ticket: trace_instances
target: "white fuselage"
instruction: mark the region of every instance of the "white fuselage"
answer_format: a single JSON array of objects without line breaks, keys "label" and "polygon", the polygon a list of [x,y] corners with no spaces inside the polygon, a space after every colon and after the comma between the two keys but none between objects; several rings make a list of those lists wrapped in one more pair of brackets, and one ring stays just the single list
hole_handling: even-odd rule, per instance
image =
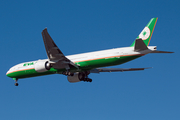
[{"label": "white fuselage", "polygon": [[[84,61],[100,59],[104,58],[106,59],[115,57],[120,58],[122,56],[127,56],[141,54],[145,55],[146,54],[151,53],[151,52],[156,50],[156,46],[148,46],[148,49],[143,51],[137,52],[134,51],[134,47],[127,47],[117,48],[105,50],[98,51],[92,52],[78,54],[65,56],[73,62],[76,63],[76,62],[80,62]],[[31,62],[26,62],[18,64],[10,68],[8,72],[6,74],[18,71],[26,70],[30,69],[34,69],[34,63],[35,65],[37,61],[29,61]],[[44,59],[42,60],[40,61],[48,61],[50,60],[46,59]],[[57,62],[55,61],[51,61],[49,62]]]}]

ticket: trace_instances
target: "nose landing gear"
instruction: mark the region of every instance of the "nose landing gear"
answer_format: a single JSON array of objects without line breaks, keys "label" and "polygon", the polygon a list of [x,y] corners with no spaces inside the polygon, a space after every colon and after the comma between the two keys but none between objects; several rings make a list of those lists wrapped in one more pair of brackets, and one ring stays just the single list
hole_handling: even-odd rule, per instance
[{"label": "nose landing gear", "polygon": [[18,86],[20,84],[16,83],[15,82],[15,86]]},{"label": "nose landing gear", "polygon": [[18,78],[13,78],[15,81],[15,86],[18,86],[19,85],[17,81],[18,81]]}]

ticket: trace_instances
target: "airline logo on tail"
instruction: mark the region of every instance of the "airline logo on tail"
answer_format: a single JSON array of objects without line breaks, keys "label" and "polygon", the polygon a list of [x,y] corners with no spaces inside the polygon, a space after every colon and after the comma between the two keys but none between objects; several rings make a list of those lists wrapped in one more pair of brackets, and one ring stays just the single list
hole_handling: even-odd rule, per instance
[{"label": "airline logo on tail", "polygon": [[140,34],[139,37],[140,38],[143,40],[145,40],[149,38],[150,34],[150,29],[147,27],[146,26]]}]

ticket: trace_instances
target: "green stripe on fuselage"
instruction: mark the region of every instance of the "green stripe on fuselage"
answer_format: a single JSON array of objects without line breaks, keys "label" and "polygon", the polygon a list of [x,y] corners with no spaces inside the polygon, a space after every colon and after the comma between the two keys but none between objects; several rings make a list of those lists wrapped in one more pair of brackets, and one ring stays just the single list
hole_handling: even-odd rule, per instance
[{"label": "green stripe on fuselage", "polygon": [[132,60],[142,56],[143,55],[140,55],[136,56],[122,56],[120,57],[106,58],[94,60],[91,60],[87,61],[79,62],[77,64],[81,66],[81,69],[91,69],[101,67],[112,66],[122,64],[124,63]]},{"label": "green stripe on fuselage", "polygon": [[[90,70],[94,68],[110,66],[122,64],[124,63],[132,60],[142,56],[143,55],[137,55],[133,56],[123,56],[119,57],[107,58],[92,60],[79,62],[75,63],[76,64],[80,66],[80,70],[82,71],[86,70]],[[53,74],[57,73],[61,73],[66,70],[64,69],[57,69],[59,70],[52,68],[48,71],[44,72],[38,72],[34,70],[36,69],[32,69],[26,70],[18,71],[7,74],[8,77],[15,78],[24,78],[40,76],[45,75]],[[70,69],[70,71],[76,71],[78,70]]]},{"label": "green stripe on fuselage", "polygon": [[56,70],[52,68],[54,70],[50,70],[45,72],[41,72],[41,73],[34,70],[36,69],[22,70],[18,71],[7,74],[8,77],[15,78],[25,78],[39,76],[51,74],[56,73],[57,70]]}]

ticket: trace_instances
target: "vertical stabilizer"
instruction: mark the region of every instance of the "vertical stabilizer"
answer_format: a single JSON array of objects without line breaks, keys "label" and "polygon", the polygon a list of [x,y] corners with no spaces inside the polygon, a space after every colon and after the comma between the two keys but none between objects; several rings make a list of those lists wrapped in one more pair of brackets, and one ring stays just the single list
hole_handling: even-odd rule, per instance
[{"label": "vertical stabilizer", "polygon": [[[152,18],[146,26],[139,35],[136,39],[137,39],[141,38],[145,44],[147,46],[148,46],[151,39],[151,37],[153,33],[156,23],[158,18]],[[135,45],[135,41],[134,41],[131,46],[131,47]]]}]

